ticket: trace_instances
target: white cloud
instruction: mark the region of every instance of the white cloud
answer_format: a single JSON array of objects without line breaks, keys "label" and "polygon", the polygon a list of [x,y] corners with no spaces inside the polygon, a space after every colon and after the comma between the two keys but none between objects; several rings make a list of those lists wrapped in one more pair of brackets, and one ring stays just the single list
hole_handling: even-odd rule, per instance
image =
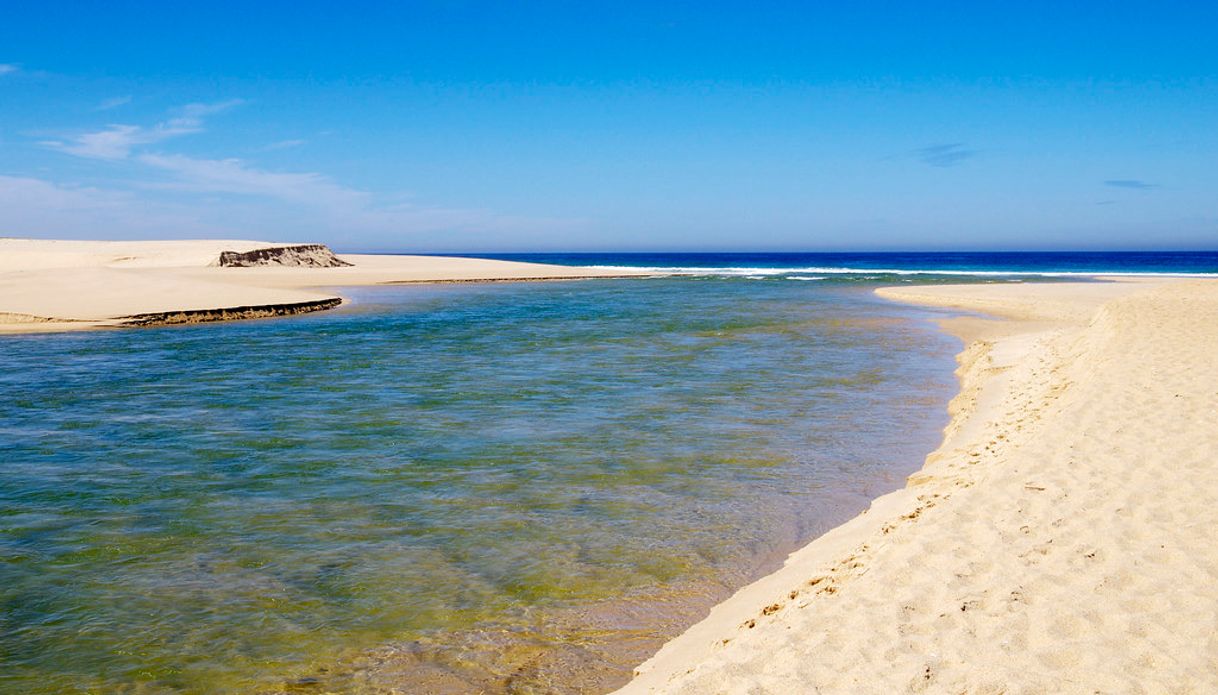
[{"label": "white cloud", "polygon": [[[138,157],[139,162],[172,174],[174,181],[145,184],[150,189],[201,194],[228,194],[248,198],[247,214],[270,217],[276,227],[287,225],[297,229],[318,229],[323,236],[351,232],[373,239],[396,238],[403,234],[486,235],[492,241],[495,233],[507,231],[536,233],[576,229],[585,225],[585,220],[527,218],[476,209],[446,208],[405,203],[344,186],[321,174],[273,172],[256,168],[239,159],[208,160],[175,155],[148,155]],[[277,201],[280,205],[272,206],[256,199]]]},{"label": "white cloud", "polygon": [[130,193],[93,187],[63,185],[35,178],[0,176],[0,236],[58,237],[63,238],[145,237],[149,238],[215,234],[218,227],[204,224],[187,210],[176,209],[172,206],[142,199]]},{"label": "white cloud", "polygon": [[[169,162],[182,171],[184,180],[174,187],[154,186],[152,190],[123,190],[61,184],[36,178],[0,176],[0,236],[91,239],[242,238],[320,242],[359,248],[441,250],[494,248],[504,234],[526,234],[535,239],[564,239],[588,224],[587,220],[520,217],[481,210],[439,208],[406,204],[379,204],[373,195],[341,187],[322,176],[311,174],[278,174],[250,169],[228,159],[217,162],[191,163]],[[220,201],[214,193],[240,191],[243,197]]]},{"label": "white cloud", "polygon": [[111,124],[104,130],[81,134],[72,138],[69,142],[55,141],[45,141],[40,144],[75,156],[99,159],[125,159],[135,146],[154,143],[172,137],[198,131],[198,129],[170,128],[157,127],[152,129],[146,129],[139,126],[118,124]]},{"label": "white cloud", "polygon": [[0,75],[12,73],[19,71],[19,67],[17,65],[0,63]]},{"label": "white cloud", "polygon": [[113,109],[130,103],[132,100],[132,96],[120,96],[103,100],[93,109],[97,111],[103,111]]},{"label": "white cloud", "polygon": [[196,122],[207,116],[222,112],[245,103],[243,99],[230,99],[225,101],[212,103],[191,103],[179,108],[180,118]]},{"label": "white cloud", "polygon": [[241,160],[232,158],[216,160],[194,158],[178,155],[146,154],[137,159],[142,163],[172,173],[178,180],[160,187],[201,192],[263,196],[316,207],[356,209],[367,204],[370,198],[369,194],[342,186],[323,175],[315,173],[289,173],[271,172],[251,167]]},{"label": "white cloud", "polygon": [[176,180],[145,185],[152,189],[205,194],[228,194],[257,198],[268,198],[288,204],[289,208],[313,216],[313,221],[370,231],[434,231],[459,229],[521,227],[550,224],[555,221],[527,220],[479,210],[441,208],[385,201],[384,197],[344,186],[319,173],[272,172],[252,167],[242,160],[233,158],[217,160],[200,159],[177,155],[146,154],[138,157],[139,162],[172,174]]},{"label": "white cloud", "polygon": [[262,150],[269,151],[287,149],[297,147],[305,144],[307,142],[302,139],[290,139],[271,143],[263,147]]},{"label": "white cloud", "polygon": [[5,207],[20,200],[25,199],[59,210],[94,211],[115,207],[120,198],[92,187],[81,187],[59,186],[39,179],[22,177],[0,176],[0,207]]},{"label": "white cloud", "polygon": [[[60,236],[70,238],[167,238],[207,235],[239,236],[253,238],[307,238],[340,243],[350,235],[361,237],[364,244],[397,249],[403,241],[418,234],[439,235],[430,245],[459,245],[458,238],[465,238],[467,246],[493,244],[496,233],[510,231],[561,235],[587,224],[582,220],[524,218],[475,209],[446,208],[405,203],[402,196],[388,196],[347,187],[320,173],[270,171],[236,158],[199,158],[143,148],[203,130],[205,118],[243,103],[237,99],[222,102],[189,104],[172,111],[165,120],[150,126],[116,124],[43,145],[68,154],[89,159],[127,162],[133,175],[144,172],[143,180],[128,178],[110,188],[76,187],[39,179],[0,176],[0,235]],[[101,103],[110,109],[128,102],[126,96]],[[303,141],[284,140],[267,149],[294,147]]]},{"label": "white cloud", "polygon": [[160,142],[175,137],[202,132],[204,116],[221,112],[239,104],[242,100],[229,100],[213,104],[193,103],[180,108],[176,116],[150,127],[121,124],[110,124],[103,130],[80,134],[66,141],[43,141],[42,145],[79,157],[114,160],[127,158],[136,147]]}]

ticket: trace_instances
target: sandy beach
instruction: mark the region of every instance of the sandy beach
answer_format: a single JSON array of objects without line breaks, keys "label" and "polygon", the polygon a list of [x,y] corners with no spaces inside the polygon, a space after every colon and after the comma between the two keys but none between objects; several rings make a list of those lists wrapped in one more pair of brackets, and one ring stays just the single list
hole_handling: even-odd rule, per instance
[{"label": "sandy beach", "polygon": [[[252,241],[200,240],[170,241],[76,241],[0,239],[0,333],[54,331],[267,317],[327,309],[341,304],[342,296],[327,288],[408,283],[567,280],[622,276],[629,273],[541,264],[454,257],[395,255],[340,255],[341,267],[322,267],[308,254],[275,258],[276,252],[302,245]],[[252,267],[222,267],[219,260],[224,253],[249,254],[269,250],[270,262]]]},{"label": "sandy beach", "polygon": [[1193,280],[1058,284],[1004,284],[880,289],[886,299],[986,313],[994,318],[948,318],[942,325],[967,344],[958,357],[961,392],[952,402],[945,440],[903,489],[877,499],[867,512],[793,553],[781,569],[739,591],[636,670],[636,678],[619,693],[1011,693],[1214,692],[1218,685],[1218,483],[1213,474],[1218,435],[1218,282]]}]

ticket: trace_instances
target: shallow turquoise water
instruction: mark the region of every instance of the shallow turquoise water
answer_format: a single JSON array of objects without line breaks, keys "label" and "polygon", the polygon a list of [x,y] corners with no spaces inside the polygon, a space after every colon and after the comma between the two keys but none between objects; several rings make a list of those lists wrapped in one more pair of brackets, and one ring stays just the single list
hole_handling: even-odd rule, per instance
[{"label": "shallow turquoise water", "polygon": [[286,319],[203,326],[5,338],[0,344],[0,685],[5,692],[220,692],[409,689],[550,691],[595,689],[621,680],[636,660],[712,602],[772,564],[796,545],[860,511],[874,495],[896,487],[938,441],[957,345],[933,329],[929,312],[882,302],[865,285],[703,278],[506,285],[375,288],[347,291],[354,305],[336,312]]}]

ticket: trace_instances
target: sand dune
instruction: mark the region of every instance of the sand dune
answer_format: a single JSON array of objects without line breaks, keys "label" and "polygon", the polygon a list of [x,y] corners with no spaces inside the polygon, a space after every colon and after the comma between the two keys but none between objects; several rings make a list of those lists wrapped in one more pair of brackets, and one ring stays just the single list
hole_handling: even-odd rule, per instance
[{"label": "sand dune", "polygon": [[1009,320],[951,319],[945,326],[971,341],[959,358],[962,385],[943,444],[904,489],[877,500],[870,511],[793,554],[783,569],[742,590],[640,667],[636,678],[620,693],[1149,693],[1218,692],[1218,486],[1218,281],[921,287],[880,291],[889,298],[997,313]]},{"label": "sand dune", "polygon": [[[418,282],[502,281],[618,277],[627,273],[552,265],[451,257],[352,255],[338,256],[346,267],[306,267],[325,265],[330,251],[314,245],[214,240],[115,242],[0,239],[0,332],[27,332],[206,321],[271,316],[330,308],[342,300],[339,294],[318,288]],[[257,267],[219,267],[226,251]],[[268,261],[266,250],[281,250],[294,246],[296,250]]]}]

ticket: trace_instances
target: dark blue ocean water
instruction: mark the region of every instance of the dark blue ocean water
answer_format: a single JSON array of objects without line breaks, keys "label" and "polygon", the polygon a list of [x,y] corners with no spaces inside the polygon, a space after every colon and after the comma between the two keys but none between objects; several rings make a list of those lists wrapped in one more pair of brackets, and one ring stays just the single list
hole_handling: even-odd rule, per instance
[{"label": "dark blue ocean water", "polygon": [[1193,251],[1189,252],[887,252],[865,253],[662,253],[476,254],[482,257],[583,266],[636,267],[703,274],[771,276],[789,274],[829,275],[840,281],[887,279],[884,276],[919,276],[924,280],[939,276],[951,278],[962,275],[993,276],[1019,276],[1040,275],[1052,277],[1113,273],[1218,275],[1218,251]]}]

